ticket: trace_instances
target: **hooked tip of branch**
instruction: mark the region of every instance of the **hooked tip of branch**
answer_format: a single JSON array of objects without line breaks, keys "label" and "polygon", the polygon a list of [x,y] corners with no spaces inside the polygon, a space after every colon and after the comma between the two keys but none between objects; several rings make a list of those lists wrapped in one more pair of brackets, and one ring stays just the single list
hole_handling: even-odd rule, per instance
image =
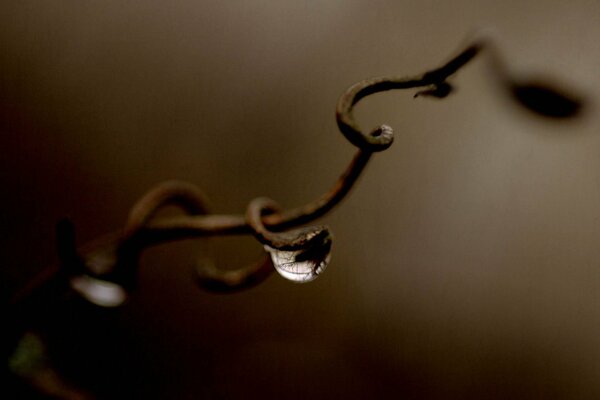
[{"label": "hooked tip of branch", "polygon": [[440,98],[444,98],[448,96],[454,89],[452,85],[445,81],[438,83],[431,86],[427,89],[418,92],[412,97],[415,98],[422,96]]}]

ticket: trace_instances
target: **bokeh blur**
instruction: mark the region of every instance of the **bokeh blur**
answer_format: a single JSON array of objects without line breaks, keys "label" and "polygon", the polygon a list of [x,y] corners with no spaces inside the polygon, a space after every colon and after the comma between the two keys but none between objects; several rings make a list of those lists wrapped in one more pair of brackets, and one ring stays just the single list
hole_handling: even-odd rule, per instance
[{"label": "bokeh blur", "polygon": [[255,289],[229,296],[199,291],[192,278],[193,266],[208,255],[226,269],[242,265],[261,254],[261,247],[249,236],[161,245],[144,253],[138,288],[123,309],[102,312],[78,303],[58,311],[47,327],[48,350],[64,378],[100,398],[215,399],[282,398],[596,398],[600,397],[600,121],[594,105],[600,98],[600,3],[592,1],[338,1],[60,1],[7,0],[0,3],[0,147],[2,290],[6,298],[56,258],[54,226],[64,215],[74,220],[80,244],[122,226],[132,204],[151,186],[169,178],[197,183],[211,199],[212,210],[219,213],[243,213],[250,198],[269,195],[285,207],[299,206],[328,190],[356,151],[337,130],[333,112],[338,96],[352,83],[375,75],[418,74],[447,60],[477,29],[493,29],[510,68],[577,87],[589,101],[580,119],[562,122],[537,118],[516,107],[499,89],[483,58],[468,65],[453,81],[458,90],[446,99],[412,98],[413,93],[393,92],[373,96],[359,105],[356,116],[366,129],[384,123],[394,126],[397,136],[391,149],[376,155],[350,196],[324,220],[335,234],[332,262],[320,279],[300,286],[274,275]]}]

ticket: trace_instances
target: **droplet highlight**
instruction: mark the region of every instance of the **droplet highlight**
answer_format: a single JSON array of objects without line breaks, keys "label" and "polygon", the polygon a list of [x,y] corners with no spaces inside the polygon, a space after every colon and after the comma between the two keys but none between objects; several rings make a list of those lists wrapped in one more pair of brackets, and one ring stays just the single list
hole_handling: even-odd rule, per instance
[{"label": "droplet highlight", "polygon": [[127,295],[124,289],[120,286],[111,282],[102,280],[86,275],[82,275],[71,278],[70,285],[75,291],[88,301],[100,307],[117,307],[122,305],[127,299]]},{"label": "droplet highlight", "polygon": [[263,246],[267,252],[269,252],[274,266],[278,273],[283,277],[291,281],[299,283],[309,282],[315,279],[324,272],[330,261],[331,257],[331,250],[332,240],[329,238],[322,243],[312,246],[307,249],[288,251],[275,249],[267,245]]}]

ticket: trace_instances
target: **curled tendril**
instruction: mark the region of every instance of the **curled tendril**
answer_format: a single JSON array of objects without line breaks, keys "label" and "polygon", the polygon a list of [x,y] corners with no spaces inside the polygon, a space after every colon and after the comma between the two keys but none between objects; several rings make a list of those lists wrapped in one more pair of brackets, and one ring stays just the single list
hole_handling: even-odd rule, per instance
[{"label": "curled tendril", "polygon": [[340,130],[351,143],[364,150],[374,152],[382,151],[390,147],[393,142],[393,129],[386,125],[382,125],[365,134],[355,120],[353,112],[354,107],[361,99],[376,93],[396,89],[407,89],[419,87],[429,87],[430,93],[439,93],[438,97],[445,97],[450,91],[450,87],[445,81],[450,76],[476,56],[482,48],[482,43],[478,42],[469,46],[441,67],[435,69],[415,77],[381,77],[364,80],[353,85],[341,96],[337,104],[336,111],[337,122]]},{"label": "curled tendril", "polygon": [[[155,217],[160,208],[170,205],[176,205],[187,213],[186,215],[206,215],[208,211],[208,201],[203,192],[195,186],[186,182],[170,181],[159,185],[141,198],[132,209],[123,232],[122,246],[120,248],[121,258],[133,258],[131,254],[137,252],[140,246],[131,244],[137,241],[136,234]],[[239,290],[257,285],[269,276],[273,270],[269,256],[243,267],[233,270],[226,270],[215,268],[211,262],[205,262],[199,265],[196,270],[196,280],[200,287],[212,291],[222,292]],[[129,262],[119,265],[122,274],[131,277],[135,272],[133,263]]]},{"label": "curled tendril", "polygon": [[326,238],[331,236],[329,230],[326,226],[313,226],[282,232],[270,232],[264,225],[262,221],[263,215],[280,212],[281,208],[275,201],[268,198],[261,197],[251,201],[247,209],[246,218],[247,223],[254,231],[254,235],[259,242],[274,249],[288,251],[305,250],[317,243],[323,242]]},{"label": "curled tendril", "polygon": [[239,269],[231,270],[226,270],[214,266],[211,261],[207,260],[199,265],[196,270],[196,282],[203,289],[214,292],[222,292],[224,293],[243,290],[256,286],[261,283],[270,276],[274,269],[270,256],[265,255],[257,261]]},{"label": "curled tendril", "polygon": [[[298,282],[307,282],[317,277],[329,263],[332,238],[327,226],[296,227],[310,222],[326,214],[346,196],[366,166],[372,154],[389,148],[394,140],[393,129],[387,125],[382,125],[364,133],[354,118],[354,108],[359,101],[372,94],[395,89],[424,88],[413,96],[444,98],[454,91],[447,79],[475,57],[485,47],[490,47],[495,76],[517,103],[538,115],[555,118],[570,118],[578,113],[582,105],[581,97],[536,81],[528,81],[514,78],[503,63],[497,50],[486,41],[480,40],[468,46],[442,66],[414,77],[379,77],[358,82],[347,89],[337,102],[336,117],[339,130],[358,150],[346,170],[328,192],[308,204],[285,211],[272,199],[260,198],[250,201],[245,215],[209,215],[206,197],[197,187],[189,183],[172,181],[161,184],[152,189],[135,204],[122,231],[114,232],[76,249],[74,226],[66,219],[57,225],[57,243],[60,266],[44,270],[12,298],[8,314],[8,335],[12,343],[43,311],[47,300],[73,290],[92,303],[104,307],[121,305],[125,301],[127,289],[131,289],[135,284],[140,253],[147,247],[168,241],[198,237],[240,234],[253,234],[269,253],[250,265],[234,270],[226,270],[216,267],[209,261],[197,266],[196,281],[202,289],[219,292],[229,292],[250,288],[264,281],[276,269],[283,277]],[[160,219],[157,214],[160,209],[173,204],[183,210],[184,215]]]},{"label": "curled tendril", "polygon": [[[394,140],[392,127],[381,125],[367,133],[363,132],[354,117],[354,108],[359,101],[372,94],[395,89],[424,88],[415,95],[443,98],[452,93],[452,86],[446,80],[486,48],[491,48],[495,77],[522,106],[540,115],[564,118],[573,116],[580,108],[579,96],[570,95],[545,85],[536,85],[513,78],[499,56],[499,52],[486,40],[477,40],[440,67],[413,77],[381,77],[364,80],[349,87],[339,99],[336,108],[337,125],[342,133],[358,150],[348,167],[331,189],[319,198],[298,208],[283,210],[272,200],[261,198],[252,201],[248,207],[246,215],[220,215],[208,214],[205,197],[196,186],[181,182],[166,182],[149,191],[133,208],[123,231],[111,234],[82,247],[76,255],[62,244],[61,258],[82,259],[89,270],[98,276],[112,276],[115,280],[132,281],[135,269],[129,264],[136,264],[139,253],[146,247],[169,241],[197,237],[242,234],[253,234],[262,243],[270,248],[285,251],[307,250],[316,243],[327,244],[321,248],[331,248],[331,238],[328,228],[321,226],[289,230],[300,225],[306,224],[326,214],[346,196],[366,166],[372,154],[389,148]],[[236,271],[224,271],[207,264],[198,268],[198,280],[201,287],[211,290],[233,290],[254,285],[269,275],[274,267],[267,256],[260,261]],[[184,215],[166,218],[156,218],[157,211],[167,205],[176,205],[184,211]],[[29,287],[25,293],[31,292],[54,274],[45,272],[39,284]],[[306,256],[312,258],[310,249]]]}]

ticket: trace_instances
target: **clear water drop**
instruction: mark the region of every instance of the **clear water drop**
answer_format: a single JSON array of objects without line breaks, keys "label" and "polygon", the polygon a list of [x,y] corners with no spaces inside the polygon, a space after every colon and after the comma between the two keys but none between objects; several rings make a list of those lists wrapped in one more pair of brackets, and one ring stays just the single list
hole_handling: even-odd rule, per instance
[{"label": "clear water drop", "polygon": [[71,278],[70,285],[77,293],[90,302],[101,307],[117,307],[122,305],[127,299],[127,295],[124,289],[120,286],[112,282],[102,280],[86,275],[82,275]]},{"label": "clear water drop", "polygon": [[267,245],[264,246],[265,250],[270,253],[273,264],[278,273],[283,277],[291,281],[299,283],[309,282],[317,278],[326,268],[331,258],[331,240],[327,240],[326,242],[319,245],[312,246],[308,249],[304,249],[292,251],[288,251],[275,249]]}]

